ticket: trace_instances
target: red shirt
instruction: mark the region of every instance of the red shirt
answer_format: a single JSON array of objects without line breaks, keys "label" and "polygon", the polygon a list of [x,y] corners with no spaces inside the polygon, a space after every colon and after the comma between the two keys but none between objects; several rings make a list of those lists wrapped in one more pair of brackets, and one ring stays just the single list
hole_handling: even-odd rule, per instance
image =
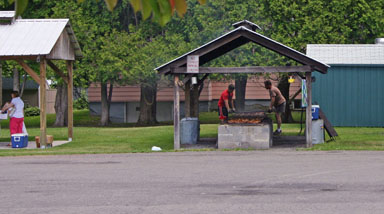
[{"label": "red shirt", "polygon": [[228,92],[228,89],[227,89],[223,91],[220,97],[218,104],[219,107],[226,107],[225,104],[224,100],[227,100],[232,99],[233,96],[233,92],[231,93]]}]

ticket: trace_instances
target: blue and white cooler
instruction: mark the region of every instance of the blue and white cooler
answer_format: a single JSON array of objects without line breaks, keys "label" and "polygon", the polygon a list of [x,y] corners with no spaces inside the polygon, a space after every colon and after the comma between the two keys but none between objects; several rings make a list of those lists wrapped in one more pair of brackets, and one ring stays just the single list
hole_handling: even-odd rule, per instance
[{"label": "blue and white cooler", "polygon": [[26,134],[21,133],[19,134],[14,134],[11,136],[12,148],[24,148],[28,146],[28,135]]},{"label": "blue and white cooler", "polygon": [[320,109],[319,105],[312,105],[312,120],[318,120],[319,118],[319,109]]}]

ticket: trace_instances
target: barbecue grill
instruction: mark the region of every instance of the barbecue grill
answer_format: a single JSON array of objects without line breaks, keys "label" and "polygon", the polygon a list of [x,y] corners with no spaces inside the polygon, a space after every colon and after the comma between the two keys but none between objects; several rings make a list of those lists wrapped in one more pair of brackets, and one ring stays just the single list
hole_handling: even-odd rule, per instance
[{"label": "barbecue grill", "polygon": [[254,125],[266,122],[269,122],[270,118],[269,119],[265,112],[259,111],[255,111],[253,112],[246,112],[236,113],[232,114],[228,121],[228,124],[248,125]]},{"label": "barbecue grill", "polygon": [[249,148],[260,149],[269,149],[272,145],[272,120],[268,118],[265,112],[259,111],[252,112],[246,112],[236,113],[232,114],[229,119],[227,124],[220,125],[218,129],[218,148],[221,149]]}]

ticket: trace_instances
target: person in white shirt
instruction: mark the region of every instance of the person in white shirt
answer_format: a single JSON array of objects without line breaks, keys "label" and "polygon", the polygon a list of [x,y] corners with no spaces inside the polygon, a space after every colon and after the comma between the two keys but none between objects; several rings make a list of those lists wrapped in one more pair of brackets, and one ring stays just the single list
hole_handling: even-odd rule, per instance
[{"label": "person in white shirt", "polygon": [[10,132],[12,136],[12,134],[23,133],[24,113],[24,103],[19,96],[19,93],[16,91],[12,91],[11,96],[12,96],[12,100],[10,104],[9,105],[5,105],[2,110],[3,112],[9,110],[10,108],[14,108],[14,111],[12,115],[10,115]]}]

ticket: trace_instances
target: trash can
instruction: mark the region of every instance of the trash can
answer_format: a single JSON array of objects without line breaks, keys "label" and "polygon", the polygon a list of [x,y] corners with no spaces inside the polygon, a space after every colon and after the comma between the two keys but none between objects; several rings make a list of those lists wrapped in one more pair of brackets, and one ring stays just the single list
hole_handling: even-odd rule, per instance
[{"label": "trash can", "polygon": [[193,118],[187,117],[189,118],[183,118],[180,123],[180,143],[183,144],[196,144],[198,141],[200,133],[200,124],[198,118]]},{"label": "trash can", "polygon": [[313,120],[312,123],[312,143],[315,144],[319,144],[324,143],[324,121],[321,119],[317,119],[319,120]]}]

